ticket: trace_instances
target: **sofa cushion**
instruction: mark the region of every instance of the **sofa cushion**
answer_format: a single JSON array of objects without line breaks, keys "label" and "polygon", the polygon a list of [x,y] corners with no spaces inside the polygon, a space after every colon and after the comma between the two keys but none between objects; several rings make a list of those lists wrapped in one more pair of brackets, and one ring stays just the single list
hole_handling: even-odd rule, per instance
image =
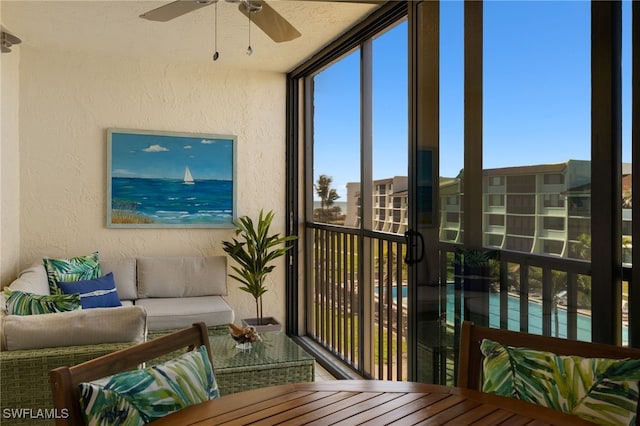
[{"label": "sofa cushion", "polygon": [[137,306],[143,306],[147,312],[147,318],[149,330],[175,329],[189,327],[195,322],[202,321],[208,326],[222,325],[234,322],[234,311],[222,297],[218,296],[204,296],[200,297],[176,298],[159,298],[139,299],[135,302]]},{"label": "sofa cushion", "polygon": [[20,272],[17,279],[12,282],[9,287],[14,290],[37,294],[49,295],[50,293],[46,269],[42,263],[36,263]]},{"label": "sofa cushion", "polygon": [[217,256],[213,257],[137,257],[137,266],[138,298],[170,298],[204,296],[227,295],[226,276],[226,256]]},{"label": "sofa cushion", "polygon": [[88,309],[102,307],[115,307],[122,306],[117,293],[113,277],[113,273],[109,273],[104,276],[93,280],[88,280],[72,282],[59,282],[58,285],[65,294],[79,294],[82,307],[82,309]]},{"label": "sofa cushion", "polygon": [[101,259],[100,262],[102,273],[106,274],[112,271],[118,295],[121,301],[128,300],[133,300],[137,299],[136,270],[136,259],[132,257],[128,258],[112,259]]},{"label": "sofa cushion", "polygon": [[101,272],[98,252],[97,251],[88,255],[69,258],[43,258],[43,263],[47,272],[48,281],[51,294],[61,294],[61,291],[57,285],[58,282],[63,281],[67,282],[74,281],[93,279],[97,278],[101,276]]},{"label": "sofa cushion", "polygon": [[6,299],[6,310],[8,315],[31,315],[48,314],[60,312],[72,311],[81,309],[80,295],[76,294],[67,294],[43,295],[28,293],[20,291],[13,291],[9,288],[5,288],[4,292]]},{"label": "sofa cushion", "polygon": [[219,393],[211,363],[205,345],[164,363],[138,370],[124,372],[86,383],[80,383],[81,403],[87,424],[111,424],[144,425],[178,410],[219,397]]},{"label": "sofa cushion", "polygon": [[22,316],[10,315],[5,316],[3,320],[3,330],[7,350],[36,349],[51,347],[58,347],[87,345],[107,343],[143,343],[146,339],[146,311],[141,307],[132,306],[113,308],[101,308],[43,315]]}]

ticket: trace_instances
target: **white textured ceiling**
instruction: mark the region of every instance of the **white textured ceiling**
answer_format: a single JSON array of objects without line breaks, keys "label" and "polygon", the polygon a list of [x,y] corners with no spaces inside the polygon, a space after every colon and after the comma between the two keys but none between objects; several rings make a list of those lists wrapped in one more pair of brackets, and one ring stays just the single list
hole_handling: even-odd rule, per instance
[{"label": "white textured ceiling", "polygon": [[377,6],[368,3],[289,0],[271,0],[267,2],[303,34],[300,38],[287,42],[275,43],[252,23],[250,32],[253,54],[249,56],[245,54],[249,41],[248,19],[238,9],[238,5],[221,0],[217,3],[217,47],[221,57],[214,63],[212,59],[214,48],[214,4],[166,22],[154,22],[138,18],[142,13],[167,3],[169,1],[142,1],[138,0],[112,1],[1,0],[2,26],[23,40],[22,45],[46,49],[83,52],[104,55],[119,55],[163,60],[209,62],[217,66],[283,72],[289,71],[334,38],[370,13]]}]

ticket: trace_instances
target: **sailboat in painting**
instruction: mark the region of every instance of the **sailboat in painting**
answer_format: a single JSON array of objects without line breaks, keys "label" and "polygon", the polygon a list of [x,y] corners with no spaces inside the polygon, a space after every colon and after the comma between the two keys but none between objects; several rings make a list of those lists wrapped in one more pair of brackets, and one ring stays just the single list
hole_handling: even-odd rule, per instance
[{"label": "sailboat in painting", "polygon": [[185,169],[183,184],[193,184],[195,183],[190,171],[189,167],[187,166]]}]

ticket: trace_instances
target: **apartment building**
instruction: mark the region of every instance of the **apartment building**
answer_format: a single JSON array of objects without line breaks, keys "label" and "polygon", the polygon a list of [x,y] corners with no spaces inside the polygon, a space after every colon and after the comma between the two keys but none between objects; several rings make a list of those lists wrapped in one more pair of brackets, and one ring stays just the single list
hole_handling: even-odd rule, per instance
[{"label": "apartment building", "polygon": [[[405,176],[395,176],[395,177],[377,180],[373,181],[373,196],[372,201],[374,214],[373,215],[373,230],[399,234],[403,234],[407,230],[408,220],[407,216],[408,188],[408,178]],[[351,182],[346,184],[347,190],[347,211],[345,221],[345,226],[352,226],[356,227],[360,226],[361,210],[360,182]]]},{"label": "apartment building", "polygon": [[[494,248],[580,259],[589,257],[591,226],[591,161],[569,160],[562,163],[532,165],[487,169],[483,170],[483,214],[484,246]],[[373,230],[401,234],[407,230],[407,205],[408,201],[407,178],[402,175],[391,178],[375,180],[372,200],[374,212]],[[464,177],[462,173],[455,178],[440,177],[440,241],[462,243],[464,235],[463,206],[464,188]],[[630,262],[631,248],[631,164],[623,164],[623,193],[625,197],[623,204],[623,244],[624,260]],[[349,226],[359,226],[361,202],[359,182],[347,183],[347,212],[345,224]]]},{"label": "apartment building", "polygon": [[[486,247],[582,259],[590,257],[591,213],[591,161],[569,160],[562,163],[533,165],[488,169],[483,170],[483,242]],[[441,181],[440,192],[441,229],[440,236],[441,241],[462,242],[464,231],[462,201],[464,194],[464,175]],[[623,248],[625,260],[630,259],[631,217],[631,207],[630,164],[623,164],[623,171],[623,191],[628,196],[623,208]]]}]

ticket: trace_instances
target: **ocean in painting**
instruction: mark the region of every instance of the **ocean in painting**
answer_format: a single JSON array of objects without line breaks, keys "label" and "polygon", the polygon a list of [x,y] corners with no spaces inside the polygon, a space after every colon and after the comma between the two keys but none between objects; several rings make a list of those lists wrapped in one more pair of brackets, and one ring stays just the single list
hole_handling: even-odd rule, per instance
[{"label": "ocean in painting", "polygon": [[[192,184],[186,184],[180,179],[157,179],[112,177],[112,223],[178,225],[203,225],[230,224],[233,218],[233,182],[225,180],[197,180]],[[142,217],[144,221],[122,221],[122,217]]]}]

